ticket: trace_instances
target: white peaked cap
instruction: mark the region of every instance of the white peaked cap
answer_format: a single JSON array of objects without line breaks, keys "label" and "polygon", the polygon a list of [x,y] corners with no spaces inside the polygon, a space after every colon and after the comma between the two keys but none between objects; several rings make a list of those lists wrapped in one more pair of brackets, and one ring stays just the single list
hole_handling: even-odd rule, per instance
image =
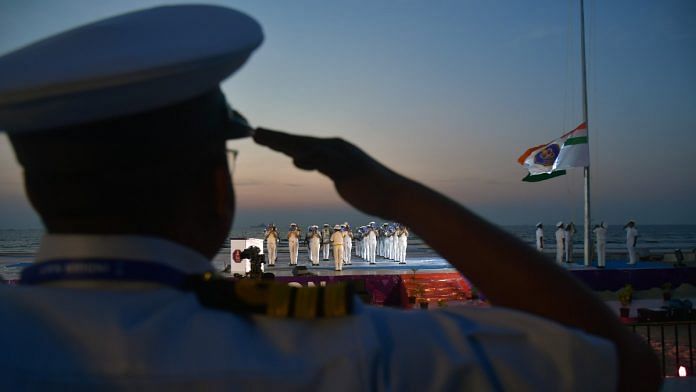
[{"label": "white peaked cap", "polygon": [[295,223],[291,223],[290,226],[297,226],[297,224]]},{"label": "white peaked cap", "polygon": [[342,228],[338,225],[335,225],[334,228],[335,230],[339,230]]},{"label": "white peaked cap", "polygon": [[542,226],[542,222],[539,222],[535,225],[538,227],[538,226]]},{"label": "white peaked cap", "polygon": [[563,226],[563,222],[561,221],[559,221],[556,225],[556,227],[560,227]]},{"label": "white peaked cap", "polygon": [[205,5],[179,5],[157,7],[133,12],[97,21],[44,39],[0,57],[0,129],[15,133],[26,131],[59,128],[136,114],[183,102],[218,88],[220,82],[238,70],[263,41],[263,33],[260,24],[245,14],[225,7]]}]

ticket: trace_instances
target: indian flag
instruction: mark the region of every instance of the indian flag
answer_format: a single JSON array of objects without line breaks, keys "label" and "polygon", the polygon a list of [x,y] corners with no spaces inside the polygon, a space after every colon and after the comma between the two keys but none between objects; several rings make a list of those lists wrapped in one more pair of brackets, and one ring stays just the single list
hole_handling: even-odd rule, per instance
[{"label": "indian flag", "polygon": [[582,123],[572,131],[568,132],[552,142],[530,148],[518,158],[518,162],[529,170],[529,175],[522,180],[533,182],[555,177],[559,175],[565,174],[564,169],[575,167],[582,167],[589,166],[589,151],[587,127],[586,123]]}]

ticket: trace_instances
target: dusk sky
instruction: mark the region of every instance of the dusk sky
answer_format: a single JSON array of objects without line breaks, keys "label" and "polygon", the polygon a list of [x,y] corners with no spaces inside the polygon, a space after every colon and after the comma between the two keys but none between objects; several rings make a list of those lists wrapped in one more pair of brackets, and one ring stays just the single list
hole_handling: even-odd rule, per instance
[{"label": "dusk sky", "polygon": [[[255,125],[318,136],[340,136],[354,143],[394,170],[437,189],[498,224],[552,224],[560,220],[582,222],[582,171],[574,168],[566,176],[539,183],[522,183],[526,171],[515,160],[527,148],[555,139],[581,122],[579,47],[579,10],[574,2],[551,0],[525,1],[206,1],[245,11],[263,25],[266,39],[247,64],[222,85],[230,103]],[[696,23],[696,3],[692,0],[621,0],[606,2],[586,0],[588,37],[589,126],[592,179],[593,220],[620,223],[632,218],[643,224],[696,223]],[[303,172],[293,167],[289,159],[246,140],[229,143],[240,152],[234,179],[238,201],[236,228],[264,222],[318,224],[348,220],[357,225],[363,218],[339,198],[330,181],[315,172]],[[0,55],[41,38],[95,20],[133,10],[177,2],[64,0],[60,1],[0,0]],[[25,199],[19,169],[5,135],[0,135],[0,228],[40,228],[40,222]]]}]

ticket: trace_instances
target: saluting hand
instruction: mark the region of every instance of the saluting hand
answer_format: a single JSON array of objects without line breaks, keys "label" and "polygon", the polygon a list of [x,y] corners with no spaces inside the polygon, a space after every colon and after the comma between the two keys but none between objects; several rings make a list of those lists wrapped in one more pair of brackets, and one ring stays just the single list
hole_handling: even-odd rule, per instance
[{"label": "saluting hand", "polygon": [[390,210],[389,196],[393,194],[406,179],[381,164],[354,145],[339,138],[321,138],[293,135],[287,133],[261,128],[257,128],[254,135],[255,142],[290,156],[297,167],[304,170],[316,170],[332,179],[339,194],[345,200],[356,208],[366,213],[387,218],[394,218],[394,211]]}]

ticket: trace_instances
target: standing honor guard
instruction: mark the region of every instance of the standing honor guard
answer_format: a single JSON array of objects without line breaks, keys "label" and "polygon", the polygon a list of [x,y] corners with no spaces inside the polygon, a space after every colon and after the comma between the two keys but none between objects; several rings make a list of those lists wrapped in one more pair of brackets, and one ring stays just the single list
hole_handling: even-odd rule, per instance
[{"label": "standing honor guard", "polygon": [[368,248],[367,244],[368,238],[368,227],[366,226],[361,226],[360,231],[361,229],[361,247],[360,245],[361,251],[360,256],[363,260],[368,261]]},{"label": "standing honor guard", "polygon": [[330,241],[333,248],[333,253],[335,264],[335,271],[342,271],[343,263],[343,251],[344,239],[339,225],[334,225],[334,231],[330,238]]},{"label": "standing honor guard", "polygon": [[330,240],[332,233],[329,225],[325,223],[323,226],[321,234],[322,239],[322,243],[323,259],[325,260],[329,260],[330,248],[331,240]]},{"label": "standing honor guard", "polygon": [[636,264],[637,260],[637,256],[636,249],[638,234],[635,221],[631,220],[624,226],[626,233],[626,244],[628,252],[629,261],[628,264],[632,265]]},{"label": "standing honor guard", "polygon": [[362,228],[358,228],[356,231],[354,238],[355,240],[355,248],[354,246],[356,256],[360,257],[361,253],[361,244],[363,236],[362,233]]},{"label": "standing honor guard", "polygon": [[268,266],[274,266],[277,259],[277,245],[279,241],[279,234],[277,228],[274,224],[270,224],[267,228],[264,234],[264,237],[266,241],[267,252],[268,262]]},{"label": "standing honor guard", "polygon": [[400,264],[406,264],[406,252],[409,233],[408,229],[404,226],[400,224],[400,228],[398,238],[398,260]]},{"label": "standing honor guard", "polygon": [[535,236],[536,240],[536,247],[538,251],[543,252],[544,246],[544,240],[543,225],[540,221],[536,226]]},{"label": "standing honor guard", "polygon": [[287,235],[289,252],[290,254],[290,265],[292,266],[297,265],[299,247],[299,243],[301,236],[301,231],[294,222],[292,223],[289,230]]},{"label": "standing honor guard", "polygon": [[576,229],[574,224],[575,223],[571,222],[565,226],[565,230],[564,237],[565,263],[572,263],[573,259],[573,244],[574,246],[573,239],[575,232],[576,234]]},{"label": "standing honor guard", "polygon": [[604,222],[602,222],[594,228],[595,239],[596,243],[597,261],[597,268],[605,268],[606,246],[606,242],[607,228]]},{"label": "standing honor guard", "polygon": [[376,264],[376,251],[378,230],[375,222],[371,222],[368,226],[367,233],[367,260],[372,264]]},{"label": "standing honor guard", "polygon": [[383,225],[378,229],[377,234],[378,244],[377,251],[377,255],[382,257],[386,257],[387,239],[388,223],[383,223]]},{"label": "standing honor guard", "polygon": [[386,259],[394,260],[393,246],[395,242],[394,239],[395,239],[394,234],[394,229],[392,225],[385,223],[387,226],[383,228],[384,238],[384,245],[383,243],[384,250],[383,257],[388,258]]},{"label": "standing honor guard", "polygon": [[390,258],[395,261],[398,261],[398,250],[399,244],[397,232],[401,226],[399,223],[394,223],[390,225],[390,229],[392,233],[392,244],[390,252],[391,252],[391,256]]},{"label": "standing honor guard", "polygon": [[353,234],[348,223],[347,222],[342,226],[342,230],[344,238],[343,259],[345,265],[352,265],[351,260],[352,256],[351,252],[352,250],[352,246]]},{"label": "standing honor guard", "polygon": [[321,237],[318,226],[314,225],[315,226],[311,226],[311,230],[309,236],[310,258],[312,265],[316,266],[319,265],[320,250],[321,242]]},{"label": "standing honor guard", "polygon": [[556,226],[555,236],[556,242],[556,260],[558,264],[562,264],[564,256],[564,249],[565,233],[564,226],[563,222],[558,222]]}]

